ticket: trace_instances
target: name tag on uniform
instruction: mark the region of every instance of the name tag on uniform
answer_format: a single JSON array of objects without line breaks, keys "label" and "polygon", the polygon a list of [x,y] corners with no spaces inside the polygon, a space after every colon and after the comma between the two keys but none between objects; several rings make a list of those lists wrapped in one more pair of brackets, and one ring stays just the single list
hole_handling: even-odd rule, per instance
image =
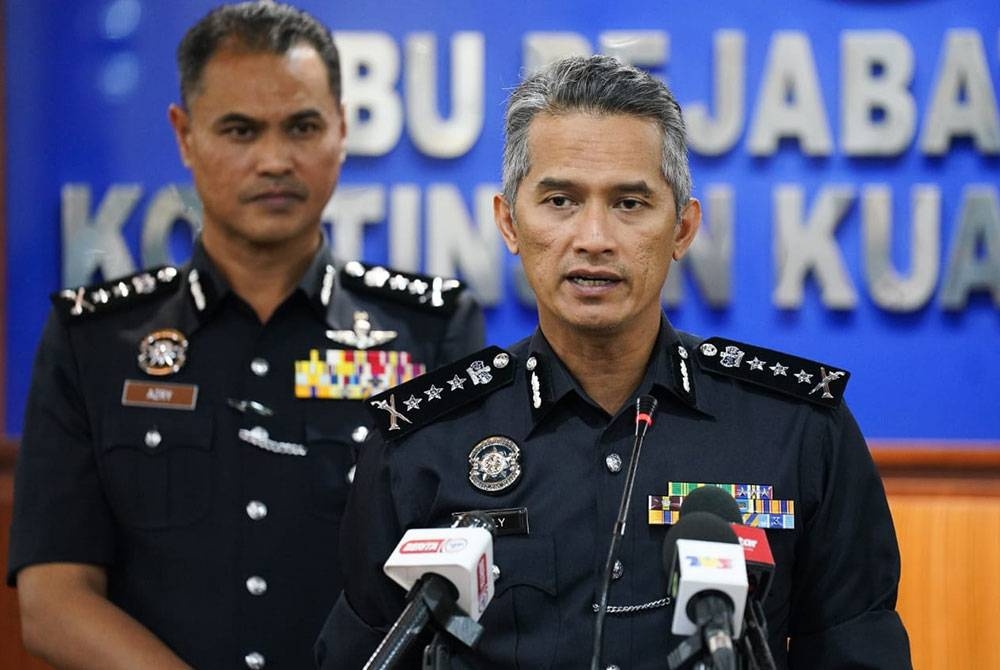
[{"label": "name tag on uniform", "polygon": [[[495,536],[516,535],[529,535],[529,529],[527,507],[519,508],[509,508],[486,510],[473,510],[489,516],[496,526]],[[457,520],[464,514],[469,512],[457,512],[452,514],[453,518]]]},{"label": "name tag on uniform", "polygon": [[124,383],[122,397],[122,406],[130,406],[151,407],[180,410],[195,410],[198,392],[198,385],[167,383],[151,383],[146,381],[126,379]]}]

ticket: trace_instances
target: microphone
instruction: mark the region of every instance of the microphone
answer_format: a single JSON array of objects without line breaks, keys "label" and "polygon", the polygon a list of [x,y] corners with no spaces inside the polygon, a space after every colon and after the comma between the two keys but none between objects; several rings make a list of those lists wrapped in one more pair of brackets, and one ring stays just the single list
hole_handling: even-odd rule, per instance
[{"label": "microphone", "polygon": [[765,529],[743,525],[739,505],[730,494],[718,486],[701,486],[686,496],[680,511],[681,517],[694,512],[708,512],[730,522],[730,526],[743,548],[747,568],[748,592],[745,613],[745,629],[743,648],[751,668],[774,669],[775,665],[767,638],[767,626],[762,603],[768,592],[775,565]]},{"label": "microphone", "polygon": [[624,534],[641,448],[648,429],[652,426],[653,418],[658,402],[656,398],[650,395],[643,395],[636,399],[635,435],[617,518],[613,529],[608,553],[602,577],[595,620],[594,639],[591,668],[597,670],[601,668],[601,659],[603,648],[603,636],[604,622],[607,611],[607,603],[613,566],[621,538]]},{"label": "microphone", "polygon": [[432,620],[468,647],[474,647],[484,631],[478,622],[494,595],[493,568],[493,535],[496,526],[488,516],[480,512],[461,514],[451,527],[431,529],[412,529],[407,531],[383,566],[383,570],[388,577],[407,590],[407,605],[366,664],[364,670],[385,670],[399,664],[412,644]]},{"label": "microphone", "polygon": [[699,487],[686,496],[680,508],[681,518],[692,512],[707,512],[715,515],[728,522],[743,547],[748,572],[749,594],[763,601],[769,589],[774,569],[774,561],[765,530],[743,525],[743,517],[738,504],[730,494],[720,487],[708,485]]},{"label": "microphone", "polygon": [[742,548],[730,525],[712,513],[696,511],[687,513],[669,530],[664,543],[664,566],[669,578],[671,596],[674,602],[674,614],[670,632],[680,635],[691,635],[695,640],[690,640],[669,655],[668,660],[671,668],[681,667],[703,648],[708,650],[715,670],[735,670],[737,666],[733,638],[740,637],[748,587],[746,567]]}]

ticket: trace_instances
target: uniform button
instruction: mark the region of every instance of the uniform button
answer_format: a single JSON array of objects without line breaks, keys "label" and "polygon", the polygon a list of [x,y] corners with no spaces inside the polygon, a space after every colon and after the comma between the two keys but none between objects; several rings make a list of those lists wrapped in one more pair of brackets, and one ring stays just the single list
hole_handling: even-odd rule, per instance
[{"label": "uniform button", "polygon": [[263,358],[256,358],[251,361],[250,367],[253,373],[259,377],[263,377],[267,375],[269,370],[269,362]]},{"label": "uniform button", "polygon": [[612,579],[616,580],[621,578],[625,569],[621,560],[615,560],[612,569],[612,574],[611,572]]},{"label": "uniform button", "polygon": [[265,659],[263,655],[257,652],[253,652],[246,655],[244,659],[246,666],[252,670],[262,670],[265,666]]},{"label": "uniform button", "polygon": [[363,425],[358,425],[352,432],[351,436],[353,441],[357,443],[364,442],[367,437],[369,433],[368,427]]},{"label": "uniform button", "polygon": [[256,596],[264,594],[267,589],[267,584],[265,580],[258,576],[252,576],[246,580],[246,587],[249,593]]},{"label": "uniform button", "polygon": [[608,470],[613,473],[616,473],[620,471],[622,464],[622,460],[620,456],[615,453],[611,453],[606,458],[606,465]]},{"label": "uniform button", "polygon": [[250,519],[255,520],[260,520],[266,517],[268,512],[267,507],[262,501],[252,500],[246,505],[246,512]]},{"label": "uniform button", "polygon": [[145,435],[144,441],[147,447],[151,448],[155,448],[159,446],[162,440],[162,437],[158,430],[154,429],[150,429]]}]

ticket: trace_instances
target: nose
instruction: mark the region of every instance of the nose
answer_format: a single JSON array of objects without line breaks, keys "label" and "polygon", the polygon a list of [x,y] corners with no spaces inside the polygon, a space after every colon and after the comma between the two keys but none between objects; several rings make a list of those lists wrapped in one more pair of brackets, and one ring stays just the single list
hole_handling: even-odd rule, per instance
[{"label": "nose", "polygon": [[617,247],[613,228],[614,222],[607,207],[601,202],[589,202],[581,209],[575,229],[574,249],[578,254],[590,256],[612,255]]},{"label": "nose", "polygon": [[255,163],[258,174],[265,176],[280,176],[290,173],[294,164],[293,152],[294,150],[290,143],[282,137],[280,133],[270,132],[264,134],[257,142],[255,148]]}]

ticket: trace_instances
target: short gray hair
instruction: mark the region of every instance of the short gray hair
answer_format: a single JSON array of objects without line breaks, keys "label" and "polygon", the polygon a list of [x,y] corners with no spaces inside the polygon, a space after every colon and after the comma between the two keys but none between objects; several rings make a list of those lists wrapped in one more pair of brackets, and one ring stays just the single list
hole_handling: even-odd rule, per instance
[{"label": "short gray hair", "polygon": [[505,139],[502,170],[503,194],[512,209],[515,202],[517,189],[530,168],[531,159],[528,148],[528,135],[531,122],[538,113],[556,115],[577,112],[605,115],[622,114],[651,119],[657,123],[662,135],[661,169],[666,182],[671,185],[678,216],[690,198],[692,188],[681,108],[667,87],[646,72],[607,56],[596,55],[589,57],[570,57],[555,62],[525,79],[513,92],[509,98],[505,121]]}]

